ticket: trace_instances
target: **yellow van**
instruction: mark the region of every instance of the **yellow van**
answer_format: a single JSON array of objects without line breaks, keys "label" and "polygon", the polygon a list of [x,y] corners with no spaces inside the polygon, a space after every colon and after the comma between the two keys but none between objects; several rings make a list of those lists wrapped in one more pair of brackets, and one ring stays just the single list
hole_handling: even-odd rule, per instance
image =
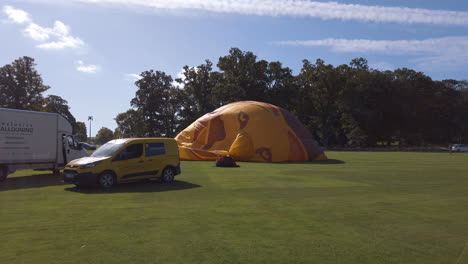
[{"label": "yellow van", "polygon": [[178,148],[175,140],[171,138],[129,138],[127,139],[118,139],[110,141],[98,148],[90,157],[86,157],[74,160],[68,163],[65,167],[63,175],[64,182],[78,185],[98,185],[105,188],[110,188],[113,184],[142,180],[159,178],[162,182],[170,182],[181,172]]}]

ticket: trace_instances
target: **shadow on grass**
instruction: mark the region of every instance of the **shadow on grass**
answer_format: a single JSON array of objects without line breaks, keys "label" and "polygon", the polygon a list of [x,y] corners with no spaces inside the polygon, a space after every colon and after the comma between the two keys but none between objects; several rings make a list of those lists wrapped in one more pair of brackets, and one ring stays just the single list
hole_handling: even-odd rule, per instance
[{"label": "shadow on grass", "polygon": [[48,174],[38,174],[34,175],[17,177],[13,177],[5,179],[4,181],[0,183],[0,191],[12,190],[23,189],[34,188],[38,188],[50,186],[64,185],[64,184],[60,175]]},{"label": "shadow on grass", "polygon": [[173,191],[184,190],[202,187],[202,186],[183,181],[175,180],[170,183],[162,183],[158,181],[142,182],[136,182],[119,184],[114,186],[110,189],[104,189],[99,187],[91,186],[77,186],[73,187],[65,188],[66,191],[82,193],[89,194],[97,194],[120,193],[127,193],[150,192],[158,192]]},{"label": "shadow on grass", "polygon": [[274,164],[308,164],[312,165],[321,164],[345,164],[346,162],[341,160],[331,159],[327,159],[329,160],[316,161],[298,162],[277,162]]}]

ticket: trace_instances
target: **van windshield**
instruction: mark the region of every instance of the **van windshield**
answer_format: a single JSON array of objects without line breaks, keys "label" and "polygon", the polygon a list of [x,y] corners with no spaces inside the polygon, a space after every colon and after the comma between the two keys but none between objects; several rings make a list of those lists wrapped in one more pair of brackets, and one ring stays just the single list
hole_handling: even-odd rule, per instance
[{"label": "van windshield", "polygon": [[110,142],[108,142],[97,149],[91,156],[91,157],[95,157],[99,158],[104,157],[110,157],[126,143],[124,142],[108,141]]}]

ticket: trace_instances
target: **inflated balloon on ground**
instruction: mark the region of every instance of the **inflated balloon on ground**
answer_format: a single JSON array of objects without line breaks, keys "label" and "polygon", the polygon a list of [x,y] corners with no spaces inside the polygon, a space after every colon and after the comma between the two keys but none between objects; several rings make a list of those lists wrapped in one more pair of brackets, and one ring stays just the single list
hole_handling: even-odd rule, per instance
[{"label": "inflated balloon on ground", "polygon": [[252,101],[243,101],[229,104],[219,108],[212,112],[204,115],[178,134],[176,138],[179,146],[180,156],[182,160],[215,160],[218,155],[232,155],[236,160],[243,161],[274,162],[292,162],[322,160],[327,160],[326,156],[310,132],[296,117],[286,110],[270,104]]}]

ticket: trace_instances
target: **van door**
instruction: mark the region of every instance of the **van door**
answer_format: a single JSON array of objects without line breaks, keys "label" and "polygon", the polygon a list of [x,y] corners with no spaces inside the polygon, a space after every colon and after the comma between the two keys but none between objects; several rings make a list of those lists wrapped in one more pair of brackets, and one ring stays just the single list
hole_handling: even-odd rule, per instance
[{"label": "van door", "polygon": [[88,156],[86,150],[85,150],[81,147],[76,139],[71,135],[64,135],[63,138],[63,149],[64,157],[67,163],[73,160],[83,157]]},{"label": "van door", "polygon": [[145,166],[148,171],[151,171],[154,176],[160,176],[162,172],[163,168],[164,162],[163,162],[166,156],[166,152],[164,143],[159,142],[156,142],[152,143],[146,143],[145,146]]},{"label": "van door", "polygon": [[143,152],[143,144],[140,143],[136,144],[132,144],[128,146],[124,149],[114,158],[112,163],[114,168],[118,175],[120,182],[125,181],[130,181],[142,179],[149,177],[149,173],[146,169],[144,157]]}]

